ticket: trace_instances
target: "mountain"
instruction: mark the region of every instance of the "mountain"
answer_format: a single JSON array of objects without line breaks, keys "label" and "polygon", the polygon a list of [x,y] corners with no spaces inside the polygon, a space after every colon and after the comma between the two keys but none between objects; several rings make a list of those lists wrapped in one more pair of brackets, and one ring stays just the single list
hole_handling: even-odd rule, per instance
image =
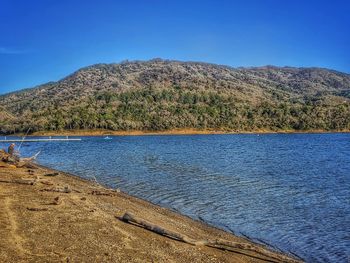
[{"label": "mountain", "polygon": [[11,122],[15,120],[15,117],[11,114],[7,112],[4,108],[0,107],[0,127],[11,121]]},{"label": "mountain", "polygon": [[26,131],[30,128],[32,132],[39,131],[73,129],[147,130],[163,130],[180,128],[213,129],[236,131],[273,130],[350,130],[350,75],[332,70],[317,68],[276,67],[272,66],[245,68],[235,68],[219,65],[195,62],[184,62],[155,59],[148,61],[128,61],[117,64],[98,64],[84,68],[57,82],[52,82],[33,88],[0,96],[0,132],[5,133],[13,133]]}]

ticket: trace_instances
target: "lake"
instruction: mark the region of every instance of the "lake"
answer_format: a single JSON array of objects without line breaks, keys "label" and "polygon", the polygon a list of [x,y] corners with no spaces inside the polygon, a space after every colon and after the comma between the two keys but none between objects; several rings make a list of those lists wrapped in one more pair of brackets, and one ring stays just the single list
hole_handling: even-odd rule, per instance
[{"label": "lake", "polygon": [[[105,140],[101,137],[83,137],[82,142],[56,142],[24,144],[21,149],[22,155],[30,156],[40,150],[38,162],[44,165],[88,178],[95,178],[102,183],[176,211],[238,235],[246,236],[258,242],[269,244],[276,249],[296,254],[308,262],[350,262],[350,134],[290,134],[204,135],[142,136],[112,136],[112,140]],[[6,146],[0,143],[0,147]]]}]

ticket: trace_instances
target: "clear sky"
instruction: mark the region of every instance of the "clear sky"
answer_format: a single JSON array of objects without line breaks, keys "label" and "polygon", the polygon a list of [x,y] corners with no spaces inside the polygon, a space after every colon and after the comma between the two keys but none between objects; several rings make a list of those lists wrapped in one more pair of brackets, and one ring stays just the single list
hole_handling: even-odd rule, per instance
[{"label": "clear sky", "polygon": [[350,1],[346,0],[315,1],[311,0],[220,0],[128,0],[124,1],[110,0],[22,0],[0,0],[0,94],[22,88],[27,88],[50,81],[56,81],[81,67],[97,63],[110,63],[125,60],[143,60],[158,58],[209,62],[234,66],[259,66],[263,65],[292,66],[313,66],[330,68],[350,73]]}]

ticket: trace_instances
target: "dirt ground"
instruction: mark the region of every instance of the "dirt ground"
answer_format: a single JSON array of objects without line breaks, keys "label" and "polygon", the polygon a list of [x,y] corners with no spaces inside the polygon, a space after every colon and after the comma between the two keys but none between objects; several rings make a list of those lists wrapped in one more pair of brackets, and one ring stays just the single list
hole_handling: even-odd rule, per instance
[{"label": "dirt ground", "polygon": [[95,183],[70,175],[48,169],[44,167],[32,168],[18,168],[4,167],[0,163],[0,262],[185,262],[288,262],[287,258],[281,260],[244,249],[237,249],[233,252],[204,246],[195,246],[160,235],[135,225],[124,222],[120,218],[127,211],[143,219],[165,228],[198,240],[211,240],[220,239],[252,244],[250,241],[232,235],[166,209],[118,191],[105,188]]}]

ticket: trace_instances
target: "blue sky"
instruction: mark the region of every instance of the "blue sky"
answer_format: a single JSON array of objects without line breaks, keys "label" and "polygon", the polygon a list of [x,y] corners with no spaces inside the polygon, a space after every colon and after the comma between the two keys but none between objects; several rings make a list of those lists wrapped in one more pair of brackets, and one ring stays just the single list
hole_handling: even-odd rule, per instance
[{"label": "blue sky", "polygon": [[126,1],[98,0],[94,1],[62,0],[0,0],[0,93],[26,88],[62,78],[81,67],[97,63],[110,63],[125,60],[143,60],[158,58],[209,62],[234,66],[259,66],[263,65],[292,66],[313,66],[330,68],[350,73],[350,2],[337,0],[324,1],[278,0],[245,0],[239,1],[201,0],[177,0],[130,0]]}]

